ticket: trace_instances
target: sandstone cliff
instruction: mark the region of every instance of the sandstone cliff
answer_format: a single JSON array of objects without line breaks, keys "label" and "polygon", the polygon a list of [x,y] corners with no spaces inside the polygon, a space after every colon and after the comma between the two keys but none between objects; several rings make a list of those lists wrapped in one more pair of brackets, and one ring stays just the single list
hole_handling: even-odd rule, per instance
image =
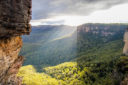
[{"label": "sandstone cliff", "polygon": [[123,54],[127,56],[128,56],[128,28],[127,28],[124,35],[124,42],[125,44],[123,50]]},{"label": "sandstone cliff", "polygon": [[31,0],[0,0],[0,37],[2,37],[3,35],[3,37],[7,36],[11,37],[9,36],[16,35],[29,34],[30,30],[30,27],[29,22],[31,18],[30,13],[31,15]]},{"label": "sandstone cliff", "polygon": [[21,78],[16,77],[16,75],[19,69],[22,65],[23,61],[23,57],[18,55],[22,46],[22,38],[20,36],[25,34],[29,34],[31,29],[31,26],[29,24],[31,17],[31,0],[0,0],[0,85],[21,85]]},{"label": "sandstone cliff", "polygon": [[121,69],[121,70],[124,76],[123,80],[120,85],[128,85],[128,28],[127,28],[124,34],[124,45],[123,52],[124,56],[121,56],[120,63],[118,64],[122,64],[120,65]]}]

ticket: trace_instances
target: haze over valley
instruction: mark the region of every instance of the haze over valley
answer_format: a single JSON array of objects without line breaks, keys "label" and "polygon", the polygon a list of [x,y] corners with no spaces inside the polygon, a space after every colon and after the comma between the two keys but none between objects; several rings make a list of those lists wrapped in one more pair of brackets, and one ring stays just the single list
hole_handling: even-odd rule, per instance
[{"label": "haze over valley", "polygon": [[[32,31],[30,36],[23,36],[24,45],[21,52],[22,55],[26,56],[26,58],[24,62],[24,65],[19,73],[19,75],[24,76],[24,83],[28,84],[29,85],[33,80],[36,85],[43,84],[45,83],[37,81],[37,79],[44,81],[46,80],[46,77],[48,77],[47,81],[45,85],[49,85],[49,81],[50,82],[52,83],[50,85],[56,84],[54,85],[84,85],[89,84],[89,85],[93,84],[95,85],[99,84],[106,85],[110,84],[111,85],[115,85],[115,83],[119,83],[120,79],[116,76],[115,78],[111,79],[111,75],[112,76],[116,75],[111,73],[116,69],[115,67],[118,60],[119,60],[122,53],[123,45],[124,45],[123,41],[123,37],[125,30],[126,29],[128,25],[126,24],[94,24],[88,23],[90,24],[84,24],[77,27],[68,26],[64,25],[48,25],[36,26],[32,27]],[[29,74],[27,71],[28,70],[32,69],[32,73]],[[83,72],[88,72],[84,75]],[[42,75],[45,77],[40,78],[41,76]],[[36,74],[37,78],[35,78],[34,74],[35,76]],[[29,77],[31,74],[31,78]],[[24,74],[21,73],[24,72]],[[25,79],[28,78],[27,80]]]}]

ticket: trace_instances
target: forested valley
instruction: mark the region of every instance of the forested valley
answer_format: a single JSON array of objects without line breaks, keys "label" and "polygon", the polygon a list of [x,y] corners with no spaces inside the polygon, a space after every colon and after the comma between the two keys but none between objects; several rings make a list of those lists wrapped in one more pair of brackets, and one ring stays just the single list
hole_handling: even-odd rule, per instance
[{"label": "forested valley", "polygon": [[23,36],[23,39],[24,45],[20,54],[26,57],[25,60],[24,65],[20,70],[18,74],[18,76],[24,77],[23,78],[23,84],[30,85],[118,85],[122,78],[121,74],[119,74],[118,64],[120,60],[120,56],[124,56],[122,55],[123,45],[124,47],[123,38],[124,32],[128,25],[124,24],[94,24],[88,23],[90,24],[84,24],[77,27],[66,26],[64,25],[55,26],[49,25],[45,25],[34,27],[32,27],[32,30],[31,35],[27,36]]}]

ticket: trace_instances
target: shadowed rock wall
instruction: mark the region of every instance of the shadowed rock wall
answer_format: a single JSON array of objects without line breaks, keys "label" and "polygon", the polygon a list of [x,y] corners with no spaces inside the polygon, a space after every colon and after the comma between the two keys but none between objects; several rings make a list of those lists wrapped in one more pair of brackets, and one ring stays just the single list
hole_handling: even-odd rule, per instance
[{"label": "shadowed rock wall", "polygon": [[31,0],[0,0],[0,85],[21,85],[21,83],[22,79],[17,77],[16,75],[19,69],[22,65],[23,61],[24,58],[21,56],[19,56],[19,53],[22,46],[22,38],[20,36],[25,34],[29,34],[31,30],[31,27],[29,23],[31,18]]},{"label": "shadowed rock wall", "polygon": [[6,36],[10,37],[10,36],[14,35],[18,36],[17,35],[29,34],[31,29],[29,28],[31,28],[29,24],[29,22],[31,18],[31,0],[0,0],[0,37],[4,37]]}]

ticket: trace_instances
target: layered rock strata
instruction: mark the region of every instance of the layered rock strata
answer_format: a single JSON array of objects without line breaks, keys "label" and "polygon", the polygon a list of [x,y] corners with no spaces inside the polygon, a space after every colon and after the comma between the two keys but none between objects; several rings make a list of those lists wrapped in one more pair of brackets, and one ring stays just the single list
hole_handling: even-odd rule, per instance
[{"label": "layered rock strata", "polygon": [[21,83],[22,79],[16,76],[17,73],[19,69],[22,65],[23,61],[24,58],[21,56],[19,56],[19,53],[22,46],[22,38],[20,36],[25,34],[29,34],[31,30],[31,27],[29,23],[31,18],[31,0],[0,0],[0,85],[21,85]]},{"label": "layered rock strata", "polygon": [[16,36],[18,35],[29,34],[31,29],[30,28],[29,22],[31,18],[31,0],[0,0],[0,37],[4,37],[7,36],[9,37],[13,35],[14,37],[14,35]]}]

